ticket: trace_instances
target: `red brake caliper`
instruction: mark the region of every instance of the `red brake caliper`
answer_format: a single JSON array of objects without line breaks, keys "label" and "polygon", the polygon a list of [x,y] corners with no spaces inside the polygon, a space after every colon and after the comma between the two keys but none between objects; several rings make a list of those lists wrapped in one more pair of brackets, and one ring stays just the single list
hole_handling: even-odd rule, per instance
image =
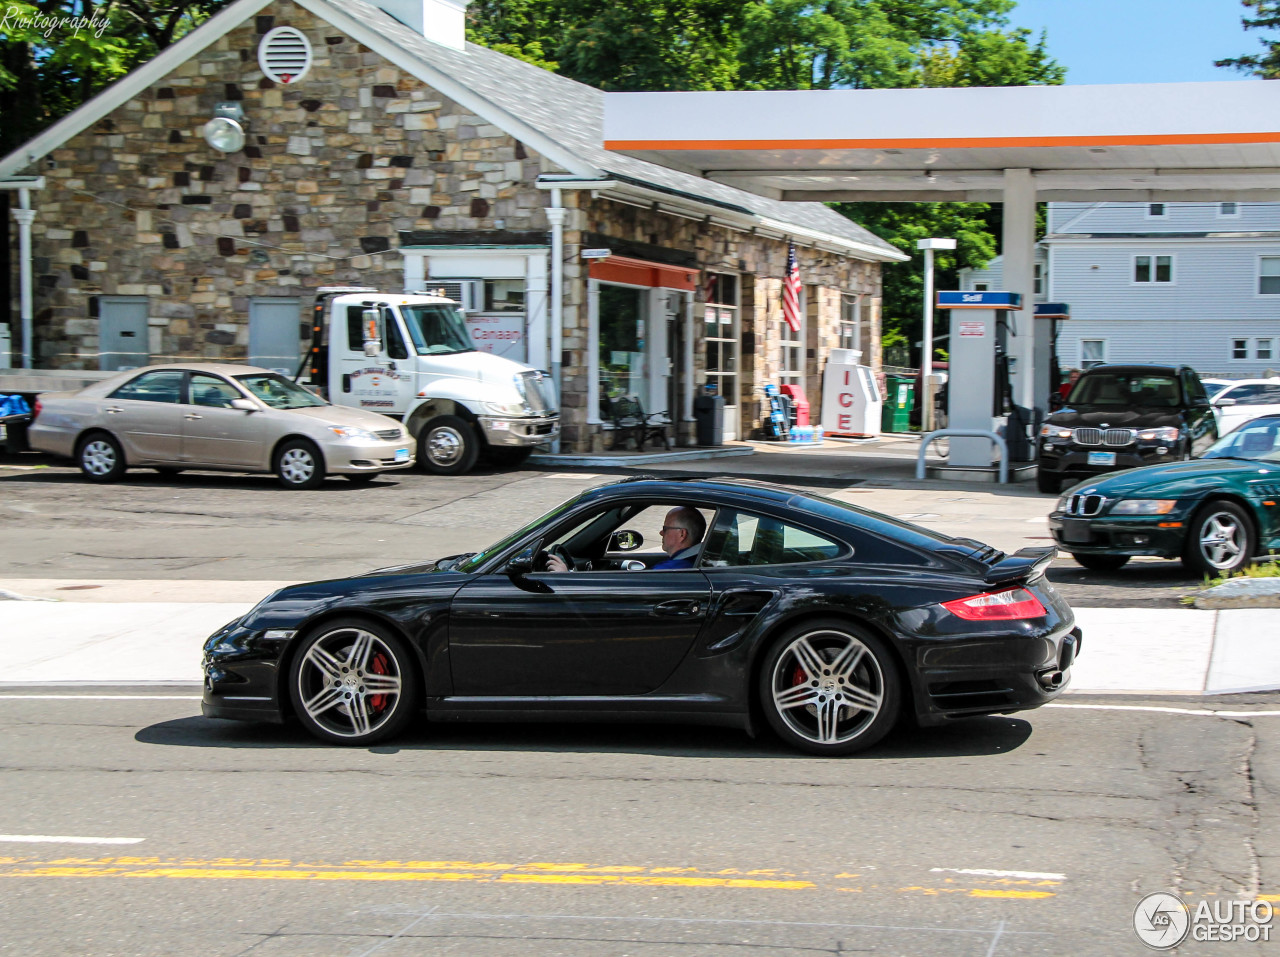
[{"label": "red brake caliper", "polygon": [[[379,653],[370,661],[370,672],[376,674],[389,674],[388,661],[384,654]],[[387,695],[374,695],[369,698],[369,704],[372,711],[379,712],[387,706]]]}]

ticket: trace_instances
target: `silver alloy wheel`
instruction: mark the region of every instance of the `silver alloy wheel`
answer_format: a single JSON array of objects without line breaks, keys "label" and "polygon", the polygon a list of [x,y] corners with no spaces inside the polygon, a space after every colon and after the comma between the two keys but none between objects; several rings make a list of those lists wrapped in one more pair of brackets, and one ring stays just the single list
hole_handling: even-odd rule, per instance
[{"label": "silver alloy wheel", "polygon": [[1200,522],[1198,530],[1200,554],[1208,565],[1218,569],[1235,567],[1244,551],[1247,534],[1238,517],[1230,512],[1218,511],[1207,516]]},{"label": "silver alloy wheel", "polygon": [[104,476],[108,474],[116,467],[117,461],[116,451],[111,442],[101,438],[95,438],[86,443],[81,452],[81,463],[86,472],[96,476]]},{"label": "silver alloy wheel", "polygon": [[314,456],[308,449],[296,446],[286,450],[281,456],[278,469],[281,477],[291,484],[303,484],[311,480],[316,470],[317,464]]},{"label": "silver alloy wheel", "polygon": [[426,450],[433,463],[442,467],[448,467],[457,463],[462,457],[465,451],[465,438],[457,429],[450,426],[439,426],[431,428],[427,438]]},{"label": "silver alloy wheel", "polygon": [[338,737],[358,738],[373,734],[391,720],[399,705],[403,684],[399,661],[392,650],[376,635],[366,630],[352,627],[341,627],[320,637],[306,651],[297,674],[299,700],[310,718],[324,730]]},{"label": "silver alloy wheel", "polygon": [[862,641],[847,633],[825,629],[807,633],[793,640],[776,660],[770,682],[773,706],[791,731],[814,744],[833,745],[848,742],[859,736],[873,723],[883,707],[885,688],[884,674],[875,656]]}]

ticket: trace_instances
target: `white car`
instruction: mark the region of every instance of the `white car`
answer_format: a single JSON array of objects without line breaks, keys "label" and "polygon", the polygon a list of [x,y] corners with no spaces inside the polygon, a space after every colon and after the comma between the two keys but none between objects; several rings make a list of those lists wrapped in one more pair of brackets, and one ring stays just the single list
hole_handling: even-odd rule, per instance
[{"label": "white car", "polygon": [[1210,394],[1220,436],[1230,433],[1241,425],[1259,416],[1280,413],[1280,379],[1261,379],[1231,380],[1220,388],[1215,389],[1214,380],[1202,380]]}]

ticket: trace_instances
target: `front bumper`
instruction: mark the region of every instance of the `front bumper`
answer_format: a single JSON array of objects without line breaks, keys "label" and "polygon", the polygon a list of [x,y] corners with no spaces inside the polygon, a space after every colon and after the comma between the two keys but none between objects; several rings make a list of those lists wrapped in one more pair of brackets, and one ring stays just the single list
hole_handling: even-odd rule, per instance
[{"label": "front bumper", "polygon": [[478,417],[486,440],[490,446],[505,447],[530,447],[550,442],[558,437],[560,429],[558,414],[550,416],[530,416],[514,417],[482,416]]},{"label": "front bumper", "polygon": [[279,723],[283,721],[285,710],[278,691],[281,686],[279,666],[283,646],[292,636],[294,632],[253,630],[245,628],[238,619],[224,626],[206,640],[202,662],[203,681],[201,711],[207,717]]},{"label": "front bumper", "polygon": [[1181,508],[1171,513],[1157,516],[1134,516],[1112,517],[1101,515],[1094,517],[1077,518],[1054,511],[1049,517],[1050,532],[1059,548],[1074,553],[1138,557],[1145,556],[1176,558],[1182,554],[1186,530],[1186,519]]},{"label": "front bumper", "polygon": [[382,441],[370,442],[348,441],[331,443],[322,449],[327,472],[334,474],[370,473],[412,467],[416,459],[413,441],[407,438],[399,441]]},{"label": "front bumper", "polygon": [[[1083,478],[1115,471],[1177,461],[1181,454],[1181,446],[1129,446],[1117,448],[1096,447],[1088,448],[1065,444],[1041,442],[1038,467],[1041,474]],[[1115,455],[1114,463],[1090,464],[1088,460],[1091,453],[1110,453]],[[1157,451],[1161,448],[1167,449],[1163,454]]]}]

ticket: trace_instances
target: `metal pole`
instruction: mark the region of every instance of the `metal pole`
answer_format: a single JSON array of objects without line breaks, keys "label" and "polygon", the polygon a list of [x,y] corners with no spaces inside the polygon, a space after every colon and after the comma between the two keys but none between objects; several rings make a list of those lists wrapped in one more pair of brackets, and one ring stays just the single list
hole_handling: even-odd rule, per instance
[{"label": "metal pole", "polygon": [[934,250],[927,247],[924,251],[925,259],[924,288],[924,316],[923,347],[921,363],[921,388],[923,404],[921,418],[922,431],[927,434],[933,430],[933,417],[931,380],[932,368],[934,305]]},{"label": "metal pole", "polygon": [[[563,286],[563,233],[566,211],[562,205],[562,194],[560,189],[554,187],[551,191],[551,203],[546,212],[552,228],[551,267],[551,288],[549,316],[550,332],[549,357],[562,431],[564,426],[565,412],[562,385]],[[560,440],[558,437],[553,444],[553,451],[560,451]]]},{"label": "metal pole", "polygon": [[32,245],[31,226],[35,217],[35,211],[30,208],[30,191],[26,188],[19,188],[20,208],[12,210],[12,215],[19,225],[20,289],[20,312],[22,335],[22,368],[33,369],[33,298]]}]

